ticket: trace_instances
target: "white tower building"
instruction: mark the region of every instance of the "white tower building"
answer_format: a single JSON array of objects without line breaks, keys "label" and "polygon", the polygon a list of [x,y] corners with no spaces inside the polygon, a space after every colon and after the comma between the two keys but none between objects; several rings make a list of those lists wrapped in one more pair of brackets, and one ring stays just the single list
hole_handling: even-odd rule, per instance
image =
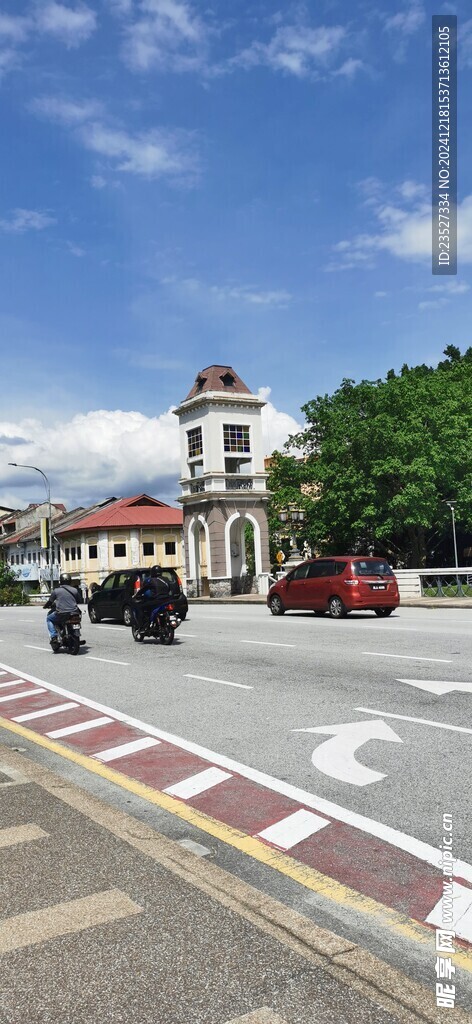
[{"label": "white tower building", "polygon": [[[262,439],[261,413],[265,401],[253,395],[231,367],[212,365],[199,373],[188,395],[175,411],[180,423],[181,477],[182,496],[178,500],[183,504],[187,583],[189,596],[224,596],[251,590],[265,592],[270,568],[267,514],[266,509],[268,496]],[[247,523],[251,523],[254,540],[254,573],[249,575],[246,560],[245,529]]]}]

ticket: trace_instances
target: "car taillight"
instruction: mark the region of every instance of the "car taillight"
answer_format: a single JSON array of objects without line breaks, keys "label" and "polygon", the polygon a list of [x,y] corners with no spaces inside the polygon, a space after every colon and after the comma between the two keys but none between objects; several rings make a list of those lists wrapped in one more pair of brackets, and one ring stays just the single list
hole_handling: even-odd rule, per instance
[{"label": "car taillight", "polygon": [[139,578],[136,578],[135,582],[134,583],[134,591],[138,591],[140,589],[141,583]]},{"label": "car taillight", "polygon": [[357,586],[359,585],[359,581],[357,578],[353,577],[346,577],[343,582],[347,585],[352,586]]},{"label": "car taillight", "polygon": [[177,580],[179,587],[182,587],[182,583],[180,578],[179,578],[177,574]]}]

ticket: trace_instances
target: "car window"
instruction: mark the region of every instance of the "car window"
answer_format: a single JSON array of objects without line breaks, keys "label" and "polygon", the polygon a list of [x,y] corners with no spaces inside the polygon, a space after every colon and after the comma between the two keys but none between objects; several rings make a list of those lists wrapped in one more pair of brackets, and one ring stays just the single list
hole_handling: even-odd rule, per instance
[{"label": "car window", "polygon": [[335,574],[338,575],[342,574],[346,568],[348,562],[344,561],[336,561],[334,564],[335,570]]},{"label": "car window", "polygon": [[109,590],[113,588],[116,575],[115,573],[114,573],[107,578],[102,585],[102,589],[105,590]]},{"label": "car window", "polygon": [[322,560],[311,563],[310,567],[309,578],[317,578],[326,577],[334,575],[334,562],[329,560],[320,561]]},{"label": "car window", "polygon": [[173,584],[176,582],[176,578],[175,573],[171,571],[173,570],[167,569],[163,569],[161,574],[162,578],[166,580],[168,583]]},{"label": "car window", "polygon": [[353,561],[352,566],[353,574],[359,576],[368,575],[392,576],[394,575],[392,570],[388,563],[384,560],[380,559],[368,558],[370,559],[359,560]]},{"label": "car window", "polygon": [[115,587],[124,588],[128,583],[130,579],[130,573],[123,572],[116,574],[116,580]]},{"label": "car window", "polygon": [[295,580],[306,579],[310,565],[309,563],[305,563],[300,565],[294,570],[290,573],[289,577],[290,581]]}]

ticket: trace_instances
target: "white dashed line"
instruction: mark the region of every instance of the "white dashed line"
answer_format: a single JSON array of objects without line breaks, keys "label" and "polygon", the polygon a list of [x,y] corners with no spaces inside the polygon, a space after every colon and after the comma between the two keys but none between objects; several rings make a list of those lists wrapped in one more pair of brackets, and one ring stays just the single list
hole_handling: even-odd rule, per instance
[{"label": "white dashed line", "polygon": [[164,790],[165,793],[184,799],[189,799],[210,789],[227,779],[232,778],[231,774],[216,767],[211,767],[200,772],[169,787]]},{"label": "white dashed line", "polygon": [[86,655],[85,657],[89,660],[95,660],[93,661],[108,663],[117,665],[128,666],[130,663],[125,663],[121,661],[118,661]]},{"label": "white dashed line", "polygon": [[272,642],[261,641],[249,640],[241,640],[240,643],[261,645],[283,647],[288,647],[292,648],[296,646],[295,644],[280,643]]},{"label": "white dashed line", "polygon": [[98,625],[97,628],[101,630],[102,629],[106,629],[119,631],[126,632],[128,631],[126,627],[119,626],[105,625]]},{"label": "white dashed line", "polygon": [[160,744],[160,740],[148,736],[95,753],[93,757],[104,762],[109,762],[134,753],[154,746]]},{"label": "white dashed line", "polygon": [[96,728],[114,721],[112,718],[104,716],[99,718],[83,722],[67,727],[60,728],[46,733],[47,736],[51,738],[58,738],[89,730],[90,729]]},{"label": "white dashed line", "polygon": [[38,688],[34,690],[24,691],[20,693],[16,693],[0,696],[0,702],[5,702],[18,700],[27,697],[33,697],[41,694],[47,692],[45,688]]},{"label": "white dashed line", "polygon": [[382,657],[411,660],[416,660],[420,661],[431,662],[452,663],[452,661],[446,659],[428,658],[416,656],[390,654],[379,652],[362,652],[363,655]]},{"label": "white dashed line", "polygon": [[252,686],[223,680],[210,677],[203,677],[198,675],[190,674],[185,674],[185,678],[187,678],[216,683],[228,686],[242,688],[250,690],[254,688]]},{"label": "white dashed line", "polygon": [[306,809],[300,809],[258,833],[258,837],[286,850],[290,849],[301,841],[307,838],[332,823],[330,821]]},{"label": "white dashed line", "polygon": [[51,707],[15,717],[11,720],[19,723],[63,712],[64,711],[75,708],[79,706],[76,702],[67,702]]},{"label": "white dashed line", "polygon": [[383,717],[391,718],[448,730],[455,731],[468,734],[472,734],[472,728],[461,727],[429,720],[385,712],[367,708],[357,707],[356,711]]},{"label": "white dashed line", "polygon": [[22,646],[26,647],[25,648],[37,650],[42,651],[49,651],[52,649],[50,648],[46,648],[33,645],[30,645],[26,644]]}]

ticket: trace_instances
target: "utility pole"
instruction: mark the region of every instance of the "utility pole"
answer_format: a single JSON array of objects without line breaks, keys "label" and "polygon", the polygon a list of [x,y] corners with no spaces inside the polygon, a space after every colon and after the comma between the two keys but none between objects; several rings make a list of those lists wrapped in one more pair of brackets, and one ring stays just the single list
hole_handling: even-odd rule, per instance
[{"label": "utility pole", "polygon": [[45,473],[39,468],[34,466],[14,463],[13,462],[8,464],[17,468],[24,468],[31,469],[40,473],[44,480],[46,488],[48,504],[48,521],[49,525],[48,550],[50,577],[50,591],[52,591],[54,587],[53,578],[53,551],[52,528],[52,516],[51,493],[49,480]]}]

